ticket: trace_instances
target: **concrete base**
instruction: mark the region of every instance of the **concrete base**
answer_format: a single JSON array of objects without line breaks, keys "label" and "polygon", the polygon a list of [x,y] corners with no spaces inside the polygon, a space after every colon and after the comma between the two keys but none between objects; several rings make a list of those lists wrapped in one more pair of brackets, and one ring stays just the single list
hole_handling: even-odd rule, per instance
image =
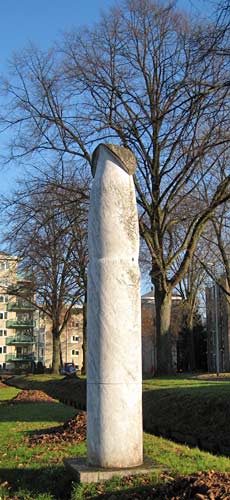
[{"label": "concrete base", "polygon": [[146,460],[142,465],[135,467],[126,468],[118,469],[108,469],[91,466],[87,463],[87,458],[77,458],[73,459],[69,458],[68,459],[64,459],[64,463],[68,470],[72,472],[73,475],[79,483],[92,483],[103,482],[110,479],[115,476],[118,477],[123,477],[131,475],[147,474],[151,474],[155,470],[161,467],[155,466],[153,463]]}]

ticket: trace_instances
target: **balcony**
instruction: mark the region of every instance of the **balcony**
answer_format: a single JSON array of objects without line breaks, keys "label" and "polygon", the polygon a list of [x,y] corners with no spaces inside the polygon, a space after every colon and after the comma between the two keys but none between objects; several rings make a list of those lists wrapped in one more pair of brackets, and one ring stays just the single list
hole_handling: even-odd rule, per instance
[{"label": "balcony", "polygon": [[29,353],[31,354],[7,354],[5,360],[6,358],[6,362],[32,362],[34,359],[34,353]]},{"label": "balcony", "polygon": [[6,340],[6,345],[26,345],[33,344],[35,343],[35,339],[33,336],[25,335],[16,335],[18,336],[11,337],[7,337]]},{"label": "balcony", "polygon": [[7,320],[6,323],[6,328],[11,328],[15,329],[24,328],[31,328],[35,327],[36,323],[36,322],[31,319],[17,319],[13,320]]},{"label": "balcony", "polygon": [[8,303],[7,306],[7,311],[16,311],[14,312],[21,311],[34,311],[35,309],[35,307],[31,304],[28,302],[16,302],[12,303]]}]

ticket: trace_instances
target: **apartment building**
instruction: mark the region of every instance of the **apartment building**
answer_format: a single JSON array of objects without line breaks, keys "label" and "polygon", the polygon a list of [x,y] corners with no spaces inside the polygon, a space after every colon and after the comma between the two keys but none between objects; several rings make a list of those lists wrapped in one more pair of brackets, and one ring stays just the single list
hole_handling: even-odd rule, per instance
[{"label": "apartment building", "polygon": [[[223,291],[217,284],[214,284],[206,288],[206,313],[207,335],[207,355],[208,371],[213,372],[230,372],[230,296]],[[227,280],[223,277],[222,282],[225,289],[228,290]]]},{"label": "apartment building", "polygon": [[[34,307],[28,300],[28,282],[22,280],[18,275],[18,258],[10,255],[4,252],[0,252],[0,370],[6,370],[10,372],[25,371],[33,371],[39,361],[44,367],[51,368],[52,364],[52,325],[49,317]],[[81,306],[76,306],[73,311],[70,318],[61,335],[61,343],[63,363],[68,362],[74,363],[77,369],[80,370],[83,362],[83,353],[82,349],[83,339],[83,314]],[[22,297],[16,297],[13,293],[14,287],[19,284],[22,291]]]},{"label": "apartment building", "polygon": [[34,356],[33,348],[34,344],[33,329],[34,325],[33,314],[34,307],[24,298],[17,298],[9,293],[18,282],[18,258],[1,251],[0,256],[0,369],[7,369],[11,371],[17,371],[18,368],[22,369],[26,369],[31,366]]},{"label": "apartment building", "polygon": [[[62,361],[63,363],[73,363],[77,370],[81,370],[83,362],[83,352],[82,348],[83,340],[83,309],[81,305],[77,306],[71,311],[71,315],[60,336],[61,343]],[[37,310],[35,314],[36,320],[36,326],[34,330],[36,341],[36,351],[35,356],[36,360],[41,362],[46,368],[51,368],[52,364],[52,350],[53,346],[52,335],[52,326],[51,319],[46,315],[44,313]]]}]

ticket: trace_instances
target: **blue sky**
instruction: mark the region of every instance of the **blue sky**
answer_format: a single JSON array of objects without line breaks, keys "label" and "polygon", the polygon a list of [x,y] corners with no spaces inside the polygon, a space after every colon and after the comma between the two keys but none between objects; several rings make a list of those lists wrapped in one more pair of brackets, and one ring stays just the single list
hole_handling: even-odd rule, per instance
[{"label": "blue sky", "polygon": [[[111,5],[116,4],[116,0],[4,0],[1,5],[0,28],[0,73],[3,74],[7,72],[7,62],[14,51],[20,51],[31,41],[39,47],[43,49],[50,47],[63,31],[67,31],[74,27],[85,25],[95,22],[100,18],[101,11],[106,10]],[[13,183],[14,179],[18,174],[15,170],[15,166],[11,168],[8,165],[7,169],[3,169],[1,173],[0,190],[0,194],[10,190]],[[208,0],[179,0],[178,5],[187,10],[196,9],[196,11],[202,15],[209,4]],[[0,148],[4,148],[4,139],[0,135]]]},{"label": "blue sky", "polygon": [[[107,9],[110,5],[114,5],[114,0],[7,0],[1,5],[0,28],[0,73],[4,75],[7,71],[8,61],[14,51],[18,52],[31,42],[43,49],[50,47],[60,36],[62,32],[70,30],[77,26],[88,25],[98,20],[102,11]],[[14,184],[15,177],[20,176],[20,171],[15,166],[3,168],[1,172],[0,183],[0,195],[10,191]],[[0,148],[4,147],[6,139],[0,136]]]},{"label": "blue sky", "polygon": [[[42,48],[49,47],[62,31],[66,31],[75,26],[87,25],[99,19],[101,11],[105,10],[111,5],[116,4],[116,0],[7,0],[1,4],[0,31],[0,71],[4,70],[7,60],[14,50],[19,50],[25,46],[30,40]],[[178,0],[178,5],[187,10],[195,9],[202,14],[210,7],[208,0]]]},{"label": "blue sky", "polygon": [[57,38],[61,31],[65,31],[70,29],[74,26],[88,24],[99,18],[101,10],[114,3],[112,0],[7,0],[1,7],[0,32],[0,48],[1,46],[0,61],[1,69],[5,66],[7,59],[14,50],[19,50],[25,46],[30,40],[42,48],[48,47]]}]

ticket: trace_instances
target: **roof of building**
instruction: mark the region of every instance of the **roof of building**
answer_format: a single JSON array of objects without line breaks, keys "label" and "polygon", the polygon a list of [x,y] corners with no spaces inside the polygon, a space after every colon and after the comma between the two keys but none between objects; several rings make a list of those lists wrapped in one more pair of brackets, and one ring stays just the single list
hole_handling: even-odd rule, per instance
[{"label": "roof of building", "polygon": [[[146,293],[143,296],[142,294],[141,300],[148,300],[155,301],[155,294],[154,290],[150,290],[150,291]],[[178,301],[182,300],[181,296],[177,294],[174,293],[172,296],[172,300],[178,300]]]},{"label": "roof of building", "polygon": [[4,251],[0,251],[0,260],[4,259],[11,260],[17,260],[18,258],[19,257],[10,254]]}]

